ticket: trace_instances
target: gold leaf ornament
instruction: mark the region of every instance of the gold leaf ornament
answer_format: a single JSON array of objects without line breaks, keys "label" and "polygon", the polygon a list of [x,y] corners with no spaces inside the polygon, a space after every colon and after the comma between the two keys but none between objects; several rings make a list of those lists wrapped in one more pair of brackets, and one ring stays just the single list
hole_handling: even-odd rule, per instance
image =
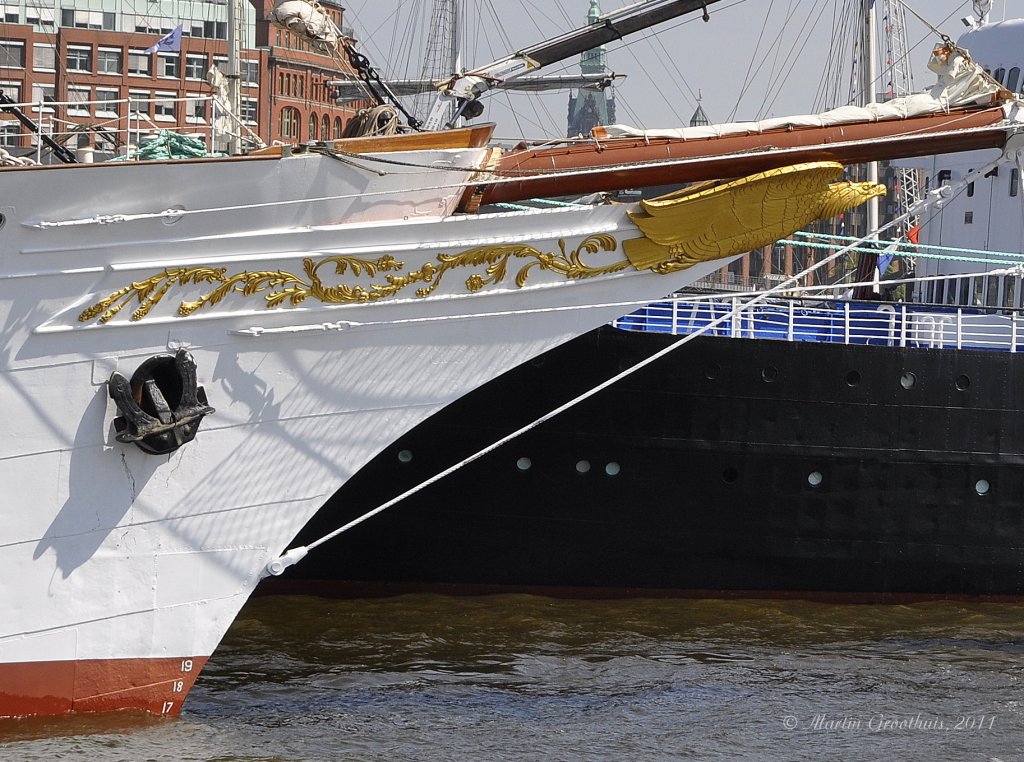
[{"label": "gold leaf ornament", "polygon": [[665,273],[687,268],[697,263],[735,255],[766,246],[819,219],[827,219],[886,192],[885,186],[872,183],[830,182],[842,174],[843,166],[835,162],[812,162],[767,171],[736,180],[696,184],[677,192],[641,202],[642,211],[630,213],[630,217],[646,237],[624,240],[623,247],[633,267]]},{"label": "gold leaf ornament", "polygon": [[[630,266],[626,258],[604,265],[588,265],[582,255],[617,251],[616,238],[602,234],[587,237],[574,249],[568,250],[564,240],[558,240],[559,252],[545,253],[533,247],[519,244],[476,247],[457,254],[438,254],[436,262],[427,262],[418,270],[403,275],[404,263],[387,254],[375,260],[341,255],[326,257],[317,261],[308,258],[303,261],[303,277],[284,271],[245,271],[228,275],[226,269],[205,267],[169,269],[116,291],[80,313],[78,321],[85,322],[98,318],[100,323],[106,323],[131,302],[138,301],[140,305],[132,314],[132,321],[143,319],[172,287],[207,283],[216,284],[212,291],[194,300],[179,302],[177,316],[187,317],[200,310],[217,304],[232,294],[250,297],[263,293],[267,309],[286,305],[297,306],[310,297],[326,304],[366,303],[392,297],[414,284],[426,284],[414,292],[419,298],[426,298],[436,291],[449,271],[467,268],[483,268],[483,272],[470,274],[464,282],[467,292],[474,293],[506,280],[512,261],[523,260],[514,280],[516,287],[523,289],[533,268],[556,273],[568,279],[578,279],[624,270]],[[370,282],[365,285],[342,283],[331,287],[323,282],[321,271],[331,265],[335,275],[373,279],[383,274],[383,282]]]}]

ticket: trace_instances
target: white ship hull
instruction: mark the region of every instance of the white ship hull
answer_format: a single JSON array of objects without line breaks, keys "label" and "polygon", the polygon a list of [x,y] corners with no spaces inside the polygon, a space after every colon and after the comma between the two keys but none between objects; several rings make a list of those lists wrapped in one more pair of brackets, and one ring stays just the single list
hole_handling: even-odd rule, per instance
[{"label": "white ship hull", "polygon": [[[4,220],[0,297],[3,360],[0,387],[6,434],[0,441],[0,475],[6,507],[1,543],[0,716],[125,709],[175,715],[206,660],[266,569],[325,500],[383,447],[449,402],[517,364],[714,270],[721,262],[702,264],[664,277],[626,267],[587,278],[566,273],[566,263],[598,268],[622,261],[621,241],[640,236],[624,205],[448,218],[466,173],[447,172],[422,195],[357,195],[331,172],[362,179],[368,174],[319,156],[238,165],[266,207],[145,217],[164,208],[231,207],[231,198],[202,188],[206,180],[230,190],[232,163],[198,165],[205,177],[165,164],[150,179],[138,167],[47,170],[0,174]],[[114,370],[128,377],[148,358],[181,349],[191,352],[213,413],[204,420],[196,438],[170,454],[153,455],[115,439],[118,409],[107,390]],[[439,272],[440,256],[496,250],[511,243],[525,255],[508,258],[506,274],[476,260]],[[88,197],[89,185],[140,172],[90,203],[65,204],[53,194]],[[308,207],[276,203],[288,197],[335,197]],[[479,151],[448,152],[455,167],[483,158]],[[170,186],[157,203],[142,194],[150,182]],[[143,215],[142,219],[99,225],[97,215]],[[60,172],[74,190],[46,179]],[[363,221],[334,225],[345,213]],[[278,306],[267,308],[273,294],[285,294]],[[201,301],[223,285],[222,298]],[[403,287],[387,276],[411,278]]]}]

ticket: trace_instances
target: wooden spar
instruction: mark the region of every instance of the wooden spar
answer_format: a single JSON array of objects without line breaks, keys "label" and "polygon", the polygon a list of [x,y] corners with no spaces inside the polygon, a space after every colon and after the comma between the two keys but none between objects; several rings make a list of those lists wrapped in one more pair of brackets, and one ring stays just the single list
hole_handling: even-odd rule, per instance
[{"label": "wooden spar", "polygon": [[[350,153],[382,153],[413,150],[478,148],[487,145],[495,127],[494,123],[486,123],[476,126],[436,132],[416,132],[383,136],[370,136],[336,139],[327,143],[333,150]],[[279,156],[283,153],[282,146],[272,146],[250,152],[249,156]]]},{"label": "wooden spar", "polygon": [[[1009,134],[1001,125],[1005,116],[1002,106],[980,110],[962,110],[902,119],[823,127],[806,127],[696,139],[628,137],[577,145],[511,151],[500,158],[493,173],[500,178],[513,178],[520,174],[531,175],[520,181],[479,184],[474,195],[483,204],[516,201],[531,198],[570,195],[737,177],[803,162],[830,160],[845,164],[1003,147]],[[695,159],[689,164],[651,164]],[[580,174],[558,174],[576,170]]]},{"label": "wooden spar", "polygon": [[334,150],[356,153],[370,153],[415,150],[438,149],[475,148],[486,146],[496,126],[492,122],[476,126],[437,132],[417,132],[386,136],[368,136],[333,140]]}]

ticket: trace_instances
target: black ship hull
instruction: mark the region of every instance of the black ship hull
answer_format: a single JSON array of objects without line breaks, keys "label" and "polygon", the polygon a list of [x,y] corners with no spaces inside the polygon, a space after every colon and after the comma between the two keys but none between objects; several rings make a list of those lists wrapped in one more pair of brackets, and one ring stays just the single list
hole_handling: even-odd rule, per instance
[{"label": "black ship hull", "polygon": [[[451,592],[526,591],[579,595],[801,596],[831,599],[878,600],[1024,595],[1024,379],[1014,353],[700,337],[310,553],[269,589],[359,594],[431,589]],[[296,540],[299,545],[322,536],[666,346],[678,337],[604,327],[510,372],[426,421],[361,470],[324,507]]]}]

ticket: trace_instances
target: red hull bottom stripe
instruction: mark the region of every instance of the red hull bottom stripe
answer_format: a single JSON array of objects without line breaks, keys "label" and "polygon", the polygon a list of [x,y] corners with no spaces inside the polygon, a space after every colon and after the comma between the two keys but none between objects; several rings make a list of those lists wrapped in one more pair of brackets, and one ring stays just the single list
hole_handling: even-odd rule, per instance
[{"label": "red hull bottom stripe", "polygon": [[113,659],[9,663],[0,664],[0,718],[39,715],[59,715],[84,712],[108,712],[124,710],[139,710],[160,715],[178,715],[184,700],[209,657]]}]

